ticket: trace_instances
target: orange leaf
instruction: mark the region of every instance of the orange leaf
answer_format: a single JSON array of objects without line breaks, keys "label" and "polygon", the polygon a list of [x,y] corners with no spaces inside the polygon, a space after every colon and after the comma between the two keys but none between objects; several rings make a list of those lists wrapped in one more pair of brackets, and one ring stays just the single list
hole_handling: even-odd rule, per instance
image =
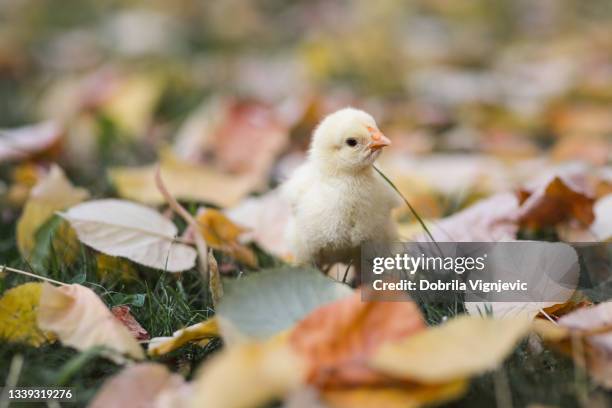
[{"label": "orange leaf", "polygon": [[458,380],[452,382],[434,385],[408,384],[401,386],[373,387],[375,388],[362,387],[356,388],[327,390],[323,392],[322,398],[329,407],[334,408],[413,408],[420,407],[427,404],[440,403],[452,400],[462,395],[467,389],[467,380]]},{"label": "orange leaf", "polygon": [[239,243],[238,239],[242,234],[248,230],[234,223],[220,211],[212,209],[206,209],[198,213],[197,220],[200,226],[200,230],[207,244],[211,247],[225,252],[239,261],[249,266],[253,267],[257,267],[257,258],[251,249]]},{"label": "orange leaf", "polygon": [[570,181],[559,177],[556,177],[544,186],[534,192],[523,202],[519,211],[519,220],[522,225],[532,229],[536,229],[545,226],[550,226],[569,219],[574,218],[585,225],[589,225],[594,221],[593,205],[595,200],[578,186]]},{"label": "orange leaf", "polygon": [[410,301],[398,302],[361,302],[361,293],[358,289],[352,296],[317,309],[297,325],[291,334],[290,343],[310,364],[308,382],[319,387],[326,387],[342,385],[371,385],[389,382],[389,378],[372,370],[366,363],[370,355],[386,342],[402,339],[426,327],[421,314],[416,304]]}]

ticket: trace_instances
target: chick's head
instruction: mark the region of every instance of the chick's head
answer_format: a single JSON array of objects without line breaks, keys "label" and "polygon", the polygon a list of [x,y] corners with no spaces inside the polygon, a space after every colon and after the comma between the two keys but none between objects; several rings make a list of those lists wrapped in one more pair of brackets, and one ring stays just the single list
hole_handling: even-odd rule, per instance
[{"label": "chick's head", "polygon": [[319,125],[313,135],[310,150],[310,158],[315,161],[323,168],[332,172],[356,172],[371,166],[381,153],[382,148],[391,144],[390,140],[383,135],[378,128],[376,123],[372,116],[361,110],[350,108],[345,108],[328,115]]}]

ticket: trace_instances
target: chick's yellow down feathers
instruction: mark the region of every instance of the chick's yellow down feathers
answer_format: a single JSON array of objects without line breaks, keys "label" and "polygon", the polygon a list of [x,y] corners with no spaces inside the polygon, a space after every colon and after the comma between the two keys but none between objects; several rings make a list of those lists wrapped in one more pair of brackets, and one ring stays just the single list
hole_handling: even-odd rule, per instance
[{"label": "chick's yellow down feathers", "polygon": [[321,267],[330,266],[337,262],[359,264],[359,246],[366,241],[389,242],[397,238],[396,226],[391,217],[391,210],[402,203],[397,194],[375,170],[373,164],[389,141],[379,130],[374,119],[366,112],[351,108],[345,108],[326,117],[318,126],[313,135],[307,160],[283,186],[283,193],[290,204],[292,211],[287,233],[287,237],[296,262],[300,264],[315,264]]}]

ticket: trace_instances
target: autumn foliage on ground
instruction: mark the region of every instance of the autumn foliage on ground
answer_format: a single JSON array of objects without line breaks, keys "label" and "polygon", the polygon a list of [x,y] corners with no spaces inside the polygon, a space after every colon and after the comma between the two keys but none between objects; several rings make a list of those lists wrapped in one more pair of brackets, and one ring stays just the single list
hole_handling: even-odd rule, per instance
[{"label": "autumn foliage on ground", "polygon": [[612,277],[608,262],[595,289],[571,293],[562,303],[494,305],[483,311],[459,299],[453,304],[431,304],[407,297],[401,302],[365,302],[349,267],[340,264],[325,272],[296,264],[284,234],[291,211],[278,188],[305,159],[311,134],[323,116],[349,105],[369,111],[392,143],[376,163],[422,218],[427,232],[406,205],[392,213],[402,240],[596,242],[609,252],[612,229],[612,11],[605,1],[511,2],[381,1],[330,2],[322,1],[116,2],[111,6],[92,1],[69,1],[60,8],[53,1],[25,1],[0,4],[0,110],[0,382],[9,386],[73,387],[78,406],[220,407],[414,407],[609,406],[612,402]]}]

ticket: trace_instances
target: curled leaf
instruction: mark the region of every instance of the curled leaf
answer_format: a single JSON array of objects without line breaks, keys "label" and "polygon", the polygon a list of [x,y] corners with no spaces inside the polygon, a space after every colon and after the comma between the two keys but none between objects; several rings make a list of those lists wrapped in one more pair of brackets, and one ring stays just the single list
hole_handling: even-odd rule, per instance
[{"label": "curled leaf", "polygon": [[119,354],[108,353],[108,357],[118,363],[125,361],[120,355],[127,355],[135,359],[140,359],[144,358],[143,350],[127,328],[119,321],[113,315],[96,294],[91,290],[81,285],[75,284],[57,287],[44,282],[42,289],[37,318],[39,328],[43,330],[53,332],[63,344],[81,350],[96,346],[103,346]]},{"label": "curled leaf", "polygon": [[224,252],[246,265],[254,268],[257,267],[257,258],[253,251],[249,248],[239,243],[239,237],[248,230],[238,225],[237,225],[221,212],[213,209],[201,209],[196,219],[200,227],[200,231],[208,245],[213,248]]},{"label": "curled leaf", "polygon": [[595,199],[580,186],[568,178],[564,178],[557,176],[530,194],[522,203],[518,213],[520,224],[526,228],[535,229],[556,224],[573,218],[585,225],[590,225],[594,219],[593,206]]},{"label": "curled leaf", "polygon": [[216,318],[212,318],[207,320],[174,332],[172,337],[157,337],[150,340],[148,350],[148,354],[152,356],[157,356],[165,354],[177,349],[190,342],[199,342],[219,336],[219,330]]}]

